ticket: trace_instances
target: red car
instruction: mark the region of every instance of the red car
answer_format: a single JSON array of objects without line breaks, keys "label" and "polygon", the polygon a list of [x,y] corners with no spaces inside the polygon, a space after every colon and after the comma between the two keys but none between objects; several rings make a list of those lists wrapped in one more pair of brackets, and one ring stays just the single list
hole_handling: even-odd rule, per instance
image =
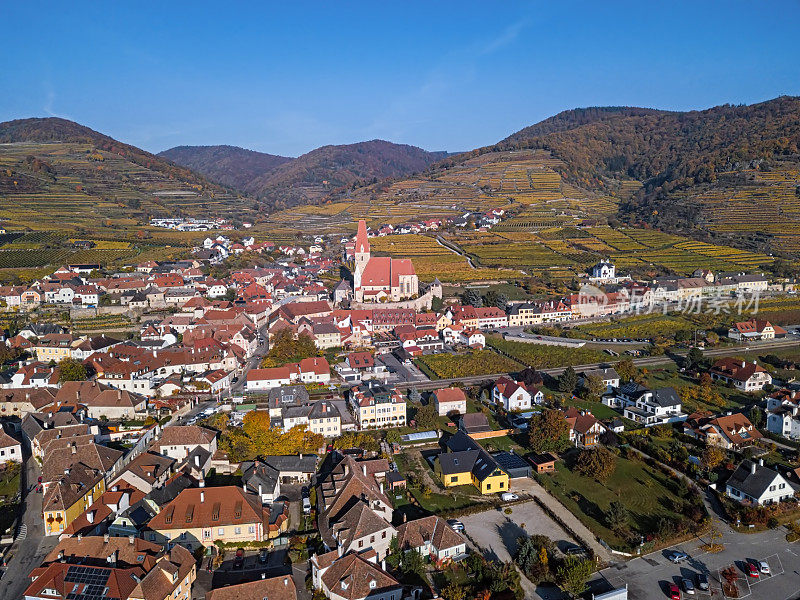
[{"label": "red car", "polygon": [[678,585],[677,585],[673,583],[669,585],[669,596],[671,600],[680,600],[680,591]]},{"label": "red car", "polygon": [[758,566],[752,563],[747,563],[747,575],[753,578],[759,578],[759,570]]}]

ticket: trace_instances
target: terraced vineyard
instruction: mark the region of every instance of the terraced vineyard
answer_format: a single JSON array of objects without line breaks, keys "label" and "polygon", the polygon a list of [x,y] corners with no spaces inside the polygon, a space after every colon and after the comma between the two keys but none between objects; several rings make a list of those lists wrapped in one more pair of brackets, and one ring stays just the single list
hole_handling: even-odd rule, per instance
[{"label": "terraced vineyard", "polygon": [[372,253],[412,259],[417,274],[423,282],[430,281],[437,277],[443,282],[488,281],[511,279],[522,276],[518,270],[503,270],[491,268],[472,268],[464,257],[436,241],[433,237],[422,235],[398,235],[374,238],[370,241]]}]

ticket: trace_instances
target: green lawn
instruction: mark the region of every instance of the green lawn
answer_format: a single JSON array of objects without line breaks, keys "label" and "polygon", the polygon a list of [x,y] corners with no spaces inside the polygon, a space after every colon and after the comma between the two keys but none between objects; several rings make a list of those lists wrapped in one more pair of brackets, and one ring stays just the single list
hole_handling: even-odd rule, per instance
[{"label": "green lawn", "polygon": [[562,404],[568,407],[573,406],[577,408],[588,410],[598,419],[602,420],[605,419],[622,418],[622,414],[610,407],[598,401],[581,400],[576,398],[570,398],[564,397],[562,400]]},{"label": "green lawn", "polygon": [[[747,403],[751,403],[759,396],[755,394],[748,394],[722,384],[714,383],[713,389],[720,394],[725,402],[724,406],[720,407],[697,400],[684,401],[684,412],[691,412],[697,410],[709,410],[713,412],[718,412],[723,409],[738,409]],[[676,365],[649,371],[645,376],[645,385],[654,389],[666,387],[673,387],[680,395],[682,388],[698,386],[698,380],[678,372]]]},{"label": "green lawn", "polygon": [[614,474],[604,484],[571,471],[563,462],[556,462],[556,472],[539,478],[543,485],[586,525],[596,535],[615,548],[629,549],[629,542],[606,527],[604,514],[614,500],[620,502],[630,511],[632,528],[635,534],[647,535],[654,532],[658,517],[683,518],[671,509],[672,504],[682,502],[674,490],[676,484],[663,475],[640,462],[618,457]]}]

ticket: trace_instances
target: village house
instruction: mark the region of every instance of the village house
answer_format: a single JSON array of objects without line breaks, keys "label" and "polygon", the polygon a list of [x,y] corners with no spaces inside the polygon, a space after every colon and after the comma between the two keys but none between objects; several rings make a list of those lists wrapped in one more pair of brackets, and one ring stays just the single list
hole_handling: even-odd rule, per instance
[{"label": "village house", "polygon": [[786,330],[778,326],[772,324],[767,320],[753,318],[747,321],[734,323],[733,327],[728,330],[728,337],[738,341],[748,341],[767,340],[786,337],[787,333]]},{"label": "village house", "polygon": [[509,478],[507,473],[503,471],[493,457],[474,440],[462,431],[458,431],[446,441],[447,451],[439,454],[434,460],[434,470],[445,488],[463,485],[474,485],[483,494],[489,494],[509,491]]},{"label": "village house", "polygon": [[349,405],[355,417],[358,428],[363,429],[404,426],[406,422],[406,402],[403,396],[396,389],[387,387],[373,382],[367,382],[350,389],[348,397]]},{"label": "village house", "polygon": [[269,509],[262,508],[261,499],[237,486],[188,488],[181,491],[178,496],[149,521],[144,537],[149,541],[172,546],[178,544],[191,551],[201,546],[209,546],[218,541],[226,543],[244,543],[265,540],[264,521],[269,519]]},{"label": "village house", "polygon": [[608,430],[601,422],[597,420],[591,412],[587,410],[570,407],[565,414],[565,418],[569,426],[569,439],[576,447],[585,448],[592,448],[599,445],[601,436]]},{"label": "village house", "polygon": [[682,402],[676,391],[670,387],[653,390],[634,382],[629,382],[618,387],[615,396],[605,396],[602,402],[613,407],[622,409],[624,417],[647,427],[676,422],[681,422],[686,420],[687,415],[682,412]]},{"label": "village house", "polygon": [[443,518],[434,515],[406,522],[400,525],[397,529],[398,546],[404,553],[412,550],[420,552],[424,557],[430,557],[433,561],[440,562],[452,560],[462,556],[466,553],[466,541],[463,536],[453,530]]},{"label": "village house", "polygon": [[502,407],[508,412],[530,409],[533,404],[541,404],[544,399],[543,392],[534,386],[528,386],[523,383],[514,380],[507,376],[503,376],[496,381],[492,389],[492,402],[497,405]]},{"label": "village house", "polygon": [[439,389],[435,391],[430,395],[439,416],[445,416],[453,413],[466,414],[467,410],[467,399],[463,389],[456,387],[448,387],[450,388]]},{"label": "village house", "polygon": [[777,472],[763,465],[763,460],[755,461],[743,460],[728,480],[726,484],[726,495],[731,498],[741,503],[748,503],[759,506],[767,505],[792,498],[795,492],[793,485]]},{"label": "village house", "polygon": [[772,383],[772,376],[755,361],[749,362],[731,357],[727,357],[718,360],[714,363],[709,371],[711,378],[731,385],[744,392],[754,392],[762,390],[764,386]]}]

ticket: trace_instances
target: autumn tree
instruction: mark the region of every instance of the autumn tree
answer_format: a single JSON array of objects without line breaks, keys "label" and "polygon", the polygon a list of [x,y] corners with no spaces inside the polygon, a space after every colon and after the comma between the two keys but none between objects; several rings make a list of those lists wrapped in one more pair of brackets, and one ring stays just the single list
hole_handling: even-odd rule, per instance
[{"label": "autumn tree", "polygon": [[639,374],[639,369],[636,367],[631,358],[626,358],[613,365],[622,382],[627,382],[635,380]]},{"label": "autumn tree", "polygon": [[529,422],[529,443],[532,450],[536,453],[554,452],[558,453],[564,450],[570,445],[569,434],[569,426],[562,412],[554,409],[545,409],[540,413],[533,415]]},{"label": "autumn tree", "polygon": [[602,482],[607,480],[614,472],[616,468],[616,457],[611,451],[601,446],[600,447],[583,449],[578,455],[575,466],[577,471],[585,476],[590,477]]},{"label": "autumn tree", "polygon": [[58,364],[60,382],[73,381],[85,381],[88,375],[85,366],[78,360],[71,358],[63,358]]},{"label": "autumn tree", "polygon": [[708,444],[701,454],[700,459],[701,463],[704,467],[706,469],[710,471],[714,469],[722,463],[725,458],[725,453],[721,448]]},{"label": "autumn tree", "polygon": [[314,340],[308,333],[304,332],[298,335],[296,340],[292,331],[288,329],[284,329],[276,333],[270,345],[270,349],[267,355],[262,362],[261,366],[266,368],[270,367],[279,366],[289,362],[297,362],[303,359],[315,356],[318,354]]},{"label": "autumn tree", "polygon": [[438,426],[438,414],[432,402],[417,409],[414,419],[418,427],[425,429],[436,429]]}]

